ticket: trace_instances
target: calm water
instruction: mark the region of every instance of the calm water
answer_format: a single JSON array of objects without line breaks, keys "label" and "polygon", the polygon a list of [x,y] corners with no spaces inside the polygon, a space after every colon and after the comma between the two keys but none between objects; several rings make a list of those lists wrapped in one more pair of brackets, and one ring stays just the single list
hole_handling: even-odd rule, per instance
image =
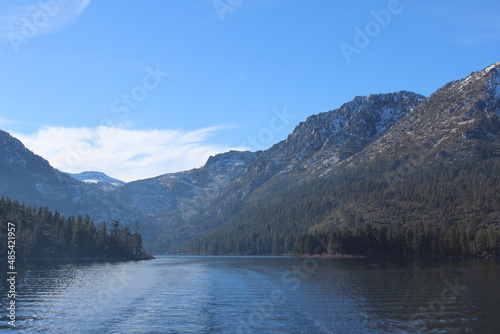
[{"label": "calm water", "polygon": [[[307,259],[280,257],[160,257],[152,261],[117,263],[71,264],[57,263],[19,264],[16,330],[27,333],[314,333],[500,333],[500,264],[498,260],[414,261],[409,260],[391,261],[383,260]],[[4,270],[1,287],[2,305],[1,332],[8,332],[6,313],[7,296]]]}]

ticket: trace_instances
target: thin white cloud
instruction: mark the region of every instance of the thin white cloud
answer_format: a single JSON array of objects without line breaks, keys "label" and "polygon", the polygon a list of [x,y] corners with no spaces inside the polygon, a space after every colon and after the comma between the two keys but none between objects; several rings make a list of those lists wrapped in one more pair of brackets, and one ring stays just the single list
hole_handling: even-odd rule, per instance
[{"label": "thin white cloud", "polygon": [[192,131],[178,130],[131,130],[107,127],[87,128],[44,127],[37,132],[29,135],[15,133],[11,134],[21,140],[30,150],[46,159],[56,168],[62,171],[74,173],[85,171],[101,171],[113,177],[126,181],[136,180],[161,175],[166,173],[182,171],[202,166],[209,156],[228,151],[232,148],[207,143],[208,138],[214,135],[221,127],[206,128]]},{"label": "thin white cloud", "polygon": [[1,8],[3,13],[0,16],[0,39],[8,39],[12,41],[14,39],[29,39],[41,34],[55,33],[61,30],[65,27],[78,19],[89,5],[91,0],[52,0],[50,1],[29,1],[29,4],[7,8]]},{"label": "thin white cloud", "polygon": [[10,120],[0,116],[0,125],[4,126],[5,125],[9,125],[18,124],[18,122],[16,121]]}]

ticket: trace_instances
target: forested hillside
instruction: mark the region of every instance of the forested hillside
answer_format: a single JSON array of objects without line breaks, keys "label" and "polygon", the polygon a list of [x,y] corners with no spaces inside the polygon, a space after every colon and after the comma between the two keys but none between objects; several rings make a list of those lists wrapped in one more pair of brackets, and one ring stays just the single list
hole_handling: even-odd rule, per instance
[{"label": "forested hillside", "polygon": [[[237,216],[227,218],[229,222],[208,235],[192,241],[186,250],[193,253],[220,254],[236,253],[249,254],[318,253],[427,255],[499,255],[500,199],[500,158],[493,158],[480,161],[464,161],[451,164],[444,162],[412,170],[395,180],[394,173],[387,173],[387,165],[382,161],[375,163],[369,168],[346,169],[340,170],[324,178],[293,186],[282,192],[270,194],[246,205]],[[209,219],[206,224],[212,223]]]},{"label": "forested hillside", "polygon": [[142,245],[142,235],[136,230],[133,234],[129,227],[121,227],[119,221],[112,221],[109,232],[105,221],[97,227],[88,216],[84,218],[81,216],[64,218],[58,213],[53,213],[45,207],[27,207],[17,202],[2,198],[0,202],[0,228],[3,236],[0,240],[0,250],[2,254],[7,254],[8,246],[7,238],[9,227],[16,226],[13,232],[15,236],[15,250],[18,259],[40,259],[49,258],[53,259],[76,258],[99,259],[144,259],[148,258]]},{"label": "forested hillside", "polygon": [[[463,79],[447,84],[407,112],[385,131],[371,139],[365,148],[331,166],[327,155],[318,162],[325,166],[322,174],[312,178],[289,179],[279,188],[273,187],[276,183],[268,182],[268,188],[236,201],[222,210],[195,222],[199,226],[214,227],[213,231],[188,243],[187,251],[195,253],[237,253],[250,254],[313,253],[318,252],[364,254],[483,256],[499,254],[498,232],[500,223],[500,63],[496,63]],[[300,141],[306,143],[317,137],[313,131]],[[373,110],[384,109],[383,104],[376,104]],[[328,148],[332,143],[326,140],[323,145]],[[310,166],[302,165],[307,171]]]},{"label": "forested hillside", "polygon": [[[500,222],[500,62],[445,85],[428,97],[406,91],[357,97],[336,109],[311,116],[297,125],[287,138],[264,151],[252,152],[231,151],[209,158],[204,166],[190,170],[127,183],[123,183],[96,172],[71,177],[51,167],[47,161],[28,150],[21,142],[0,130],[0,195],[38,206],[47,206],[68,216],[87,213],[99,221],[119,220],[130,229],[108,226],[95,227],[82,217],[63,219],[30,208],[20,221],[21,229],[27,235],[23,251],[27,254],[45,256],[58,252],[67,256],[91,256],[98,250],[112,256],[132,241],[130,230],[139,220],[147,247],[159,253],[234,254],[258,254],[311,253],[316,247],[310,240],[324,240],[323,251],[362,254],[394,253],[401,255],[491,255],[499,253],[496,238]],[[457,238],[460,246],[450,246],[450,240]],[[381,245],[387,236],[390,247]],[[36,220],[41,223],[22,224]],[[488,242],[484,247],[484,234]]]}]

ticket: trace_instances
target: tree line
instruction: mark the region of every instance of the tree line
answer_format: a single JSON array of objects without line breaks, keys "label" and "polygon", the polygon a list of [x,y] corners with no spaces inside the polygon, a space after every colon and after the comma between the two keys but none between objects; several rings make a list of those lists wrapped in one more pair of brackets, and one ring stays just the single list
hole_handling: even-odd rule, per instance
[{"label": "tree line", "polygon": [[[500,158],[491,158],[482,160],[439,161],[417,166],[402,173],[382,159],[364,167],[338,169],[326,176],[309,181],[297,183],[246,199],[234,205],[234,209],[209,217],[201,217],[197,223],[201,226],[214,227],[211,232],[187,242],[178,252],[202,254],[266,254],[309,253],[311,248],[305,244],[308,238],[322,237],[326,244],[337,245],[341,248],[330,247],[331,252],[362,254],[388,253],[393,254],[479,256],[483,254],[498,255],[498,249],[493,246],[500,229]],[[364,233],[370,227],[371,232]]]},{"label": "tree line", "polygon": [[491,256],[500,256],[500,230],[491,227],[455,226],[449,228],[421,223],[404,226],[400,223],[391,225],[375,226],[367,222],[363,226],[353,229],[339,229],[326,234],[308,234],[298,237],[294,247],[294,253],[301,254],[332,254],[376,256],[380,255],[423,256],[484,257]]},{"label": "tree line", "polygon": [[[123,226],[117,221],[112,221],[109,228],[106,222],[102,222],[97,227],[88,215],[84,217],[80,216],[64,218],[57,212],[52,212],[46,207],[24,206],[26,205],[2,197],[0,201],[0,228],[3,236],[7,236],[7,224],[11,223],[16,225],[16,254],[19,259],[68,258],[115,259],[146,259],[150,257],[144,250],[142,238],[137,227],[133,234],[129,227]],[[0,249],[2,254],[7,254],[7,237],[2,237],[0,241]]]}]

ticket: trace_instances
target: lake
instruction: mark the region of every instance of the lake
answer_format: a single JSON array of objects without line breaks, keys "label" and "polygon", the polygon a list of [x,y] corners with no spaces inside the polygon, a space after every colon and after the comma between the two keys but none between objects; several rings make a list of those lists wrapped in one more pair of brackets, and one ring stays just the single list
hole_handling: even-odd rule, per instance
[{"label": "lake", "polygon": [[[402,260],[324,259],[285,257],[245,257],[161,256],[152,261],[101,263],[18,263],[16,310],[16,330],[23,333],[370,333],[500,333],[500,263],[498,259],[439,260]],[[3,269],[1,291],[2,299],[1,332],[8,330],[6,271]]]}]

